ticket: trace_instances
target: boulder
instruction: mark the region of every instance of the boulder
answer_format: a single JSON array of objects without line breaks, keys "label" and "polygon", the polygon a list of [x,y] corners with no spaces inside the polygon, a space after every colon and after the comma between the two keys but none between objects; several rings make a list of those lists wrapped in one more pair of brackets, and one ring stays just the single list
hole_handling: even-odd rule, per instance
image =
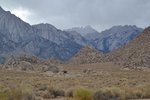
[{"label": "boulder", "polygon": [[32,71],[33,69],[33,67],[31,63],[29,62],[24,61],[20,61],[18,65],[17,65],[20,69],[22,71]]},{"label": "boulder", "polygon": [[48,72],[49,71],[54,73],[58,73],[59,72],[59,68],[53,65],[43,65],[41,69],[42,72]]}]

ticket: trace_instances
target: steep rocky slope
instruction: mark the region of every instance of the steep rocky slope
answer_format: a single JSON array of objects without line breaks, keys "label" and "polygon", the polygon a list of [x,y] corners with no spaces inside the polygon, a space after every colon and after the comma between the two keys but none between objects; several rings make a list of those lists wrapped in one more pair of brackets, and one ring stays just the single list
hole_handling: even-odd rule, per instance
[{"label": "steep rocky slope", "polygon": [[64,60],[68,59],[74,54],[82,47],[80,44],[76,43],[76,41],[72,40],[72,38],[69,34],[69,33],[59,30],[53,26],[49,24],[41,24],[33,26],[23,21],[19,18],[12,14],[11,13],[11,12],[3,10],[4,9],[0,8],[0,54],[0,61],[2,64],[5,59],[5,57],[13,54],[14,55],[22,54],[26,53],[37,56],[41,58],[47,59],[52,58],[61,59],[59,60]]},{"label": "steep rocky slope", "polygon": [[108,59],[115,62],[116,63],[121,65],[122,66],[130,68],[136,68],[145,67],[149,67],[150,69],[150,27],[147,28],[136,38],[128,44],[125,46],[109,54],[108,53],[107,59]]},{"label": "steep rocky slope", "polygon": [[144,30],[135,26],[127,25],[123,26],[115,26],[111,28],[100,33],[99,37],[98,35],[96,39],[92,41],[95,48],[96,48],[101,51],[106,52],[110,52],[123,46],[129,42],[130,41],[131,41],[143,31]]},{"label": "steep rocky slope", "polygon": [[[99,32],[95,30],[90,26],[82,27],[77,27],[70,29],[66,30],[69,32],[70,32],[74,31],[80,34],[88,41],[86,45],[89,44],[87,45],[91,45],[93,46],[100,51],[105,52],[105,53],[110,52],[121,47],[126,44],[130,41],[134,39],[137,36],[143,31],[143,29],[136,27],[138,26],[132,25],[134,26],[130,25],[123,25],[125,26],[117,25],[119,26],[114,26],[101,32]],[[75,32],[74,34],[76,34]]]},{"label": "steep rocky slope", "polygon": [[8,55],[28,54],[36,56],[41,58],[48,59],[52,58],[62,60],[67,60],[73,56],[75,54],[83,47],[87,45],[92,45],[92,46],[100,51],[105,52],[109,52],[122,46],[126,44],[137,36],[142,30],[143,29],[138,28],[135,26],[116,26],[109,29],[100,33],[95,30],[91,27],[90,26],[78,28],[73,28],[69,30],[65,31],[60,30],[50,24],[39,24],[31,26],[31,25],[23,21],[19,18],[9,12],[4,10],[0,7],[0,63],[2,63],[5,61],[5,57],[10,56]]},{"label": "steep rocky slope", "polygon": [[19,18],[12,14],[10,14],[12,13],[8,11],[4,11],[0,6],[0,29],[2,33],[3,31],[6,32],[7,30],[7,35],[8,33],[10,39],[15,42],[19,42],[23,40],[27,39],[33,36],[34,36],[34,32],[32,28],[29,24],[24,22]]},{"label": "steep rocky slope", "polygon": [[71,58],[68,62],[72,64],[82,64],[93,63],[97,63],[102,61],[104,55],[95,49],[90,46],[86,46],[84,47],[76,54]]},{"label": "steep rocky slope", "polygon": [[69,37],[77,43],[81,45],[81,46],[85,46],[85,45],[89,44],[89,41],[85,38],[79,33],[75,31],[64,31],[70,34],[68,34],[69,36]]},{"label": "steep rocky slope", "polygon": [[[62,52],[60,51],[62,55],[59,55],[63,57],[60,57],[64,59],[62,60],[65,60],[69,58],[77,52],[82,46],[75,41],[72,37],[74,37],[71,34],[64,31],[62,31],[49,24],[40,24],[36,25],[31,26],[36,30],[36,34],[37,34],[45,39],[49,40],[55,43],[59,46],[63,48],[62,50],[61,48]],[[65,55],[64,54],[63,56],[64,52],[66,52]],[[58,53],[57,51],[56,53]]]}]

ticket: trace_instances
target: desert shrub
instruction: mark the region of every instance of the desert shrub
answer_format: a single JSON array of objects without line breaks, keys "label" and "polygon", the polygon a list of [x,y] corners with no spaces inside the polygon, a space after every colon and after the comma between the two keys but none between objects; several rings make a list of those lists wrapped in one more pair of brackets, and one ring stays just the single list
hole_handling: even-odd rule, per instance
[{"label": "desert shrub", "polygon": [[55,89],[52,87],[48,88],[48,90],[49,94],[53,95],[55,97],[60,97],[58,96],[62,97],[65,96],[65,92],[63,90]]},{"label": "desert shrub", "polygon": [[9,100],[32,100],[32,94],[26,93],[19,89],[12,89],[7,93],[8,95]]},{"label": "desert shrub", "polygon": [[119,88],[115,87],[112,87],[108,88],[104,88],[99,91],[95,92],[93,96],[93,99],[96,100],[124,100],[125,98],[124,91]]},{"label": "desert shrub", "polygon": [[3,92],[0,92],[0,100],[8,100],[8,94]]},{"label": "desert shrub", "polygon": [[106,93],[105,91],[105,93],[102,91],[98,91],[94,93],[93,98],[95,100],[108,100],[106,99],[111,98],[111,93]]},{"label": "desert shrub", "polygon": [[66,93],[66,97],[73,98],[73,90],[68,90]]},{"label": "desert shrub", "polygon": [[0,93],[0,100],[33,100],[32,94],[27,93],[23,92],[22,91],[22,90],[14,88],[11,88],[5,91],[1,92]]},{"label": "desert shrub", "polygon": [[34,98],[32,94],[27,94],[29,93],[25,94],[24,94],[22,98],[22,100],[34,100]]},{"label": "desert shrub", "polygon": [[122,88],[115,87],[103,88],[93,94],[93,100],[121,100],[136,99],[146,99],[150,98],[150,85],[142,87],[133,87],[135,88],[131,87],[127,87],[129,86]]},{"label": "desert shrub", "polygon": [[73,92],[73,96],[74,100],[92,100],[92,92],[88,90],[80,88],[81,89],[78,89]]},{"label": "desert shrub", "polygon": [[50,99],[55,97],[55,89],[52,87],[48,87],[45,85],[40,85],[40,87],[39,85],[37,89],[34,93],[36,96],[41,97],[45,99]]},{"label": "desert shrub", "polygon": [[55,90],[55,97],[62,96],[60,97],[64,97],[65,96],[65,92],[62,90]]},{"label": "desert shrub", "polygon": [[105,95],[102,91],[98,91],[94,93],[93,98],[95,100],[101,100],[99,99],[103,100],[106,100],[106,96]]},{"label": "desert shrub", "polygon": [[45,85],[40,85],[42,86],[38,86],[40,87],[36,90],[34,94],[37,96],[41,97],[45,99],[50,99],[58,97],[64,97],[65,96],[65,92],[62,90],[56,89],[52,87],[48,87]]},{"label": "desert shrub", "polygon": [[21,100],[23,95],[21,90],[17,89],[11,89],[10,93],[9,91],[9,96],[10,100]]},{"label": "desert shrub", "polygon": [[127,88],[126,86],[125,93],[126,99],[141,99],[145,96],[144,95],[143,91],[139,88]]},{"label": "desert shrub", "polygon": [[141,89],[143,93],[143,98],[150,98],[150,85],[148,85],[141,88]]}]

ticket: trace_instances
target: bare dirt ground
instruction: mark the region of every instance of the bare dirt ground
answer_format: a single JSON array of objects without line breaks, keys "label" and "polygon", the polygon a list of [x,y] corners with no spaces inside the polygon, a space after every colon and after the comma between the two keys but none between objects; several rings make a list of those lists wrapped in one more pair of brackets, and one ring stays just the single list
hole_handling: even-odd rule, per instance
[{"label": "bare dirt ground", "polygon": [[[148,71],[122,70],[120,67],[116,66],[112,63],[96,63],[98,64],[94,64],[74,65],[60,65],[60,67],[67,71],[67,74],[56,74],[40,73],[36,73],[30,72],[32,73],[23,72],[7,71],[1,70],[0,73],[0,90],[4,90],[8,88],[13,87],[21,88],[27,91],[33,91],[31,90],[41,85],[46,85],[50,87],[54,87],[54,88],[66,91],[68,91],[72,89],[82,87],[90,89],[92,91],[97,91],[101,88],[106,87],[119,87],[123,88],[130,87],[136,87],[145,86],[150,84],[150,72]],[[62,99],[53,99],[56,100],[64,100]]]}]

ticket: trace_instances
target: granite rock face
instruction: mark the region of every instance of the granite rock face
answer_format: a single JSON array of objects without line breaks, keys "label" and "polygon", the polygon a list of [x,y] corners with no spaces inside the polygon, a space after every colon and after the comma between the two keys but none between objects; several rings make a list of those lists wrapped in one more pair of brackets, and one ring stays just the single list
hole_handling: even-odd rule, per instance
[{"label": "granite rock face", "polygon": [[101,51],[106,52],[110,52],[119,48],[123,46],[131,41],[141,33],[144,30],[135,26],[127,25],[124,26],[115,26],[111,28],[100,33],[100,34],[93,42],[94,47]]},{"label": "granite rock face", "polygon": [[104,31],[100,33],[94,29],[90,26],[83,27],[79,28],[78,27],[63,31],[57,28],[50,24],[43,24],[31,25],[23,21],[19,18],[9,12],[4,10],[0,7],[0,63],[4,63],[7,57],[11,55],[15,55],[26,54],[32,55],[45,59],[50,59],[52,58],[62,60],[64,61],[70,59],[74,55],[83,47],[87,45],[90,45],[100,51],[105,52],[110,52],[126,44],[133,39],[143,30],[134,26],[116,26]]},{"label": "granite rock face", "polygon": [[150,67],[150,27],[147,28],[138,36],[132,41],[126,45],[119,49],[118,49],[115,51],[109,54],[108,53],[107,59],[108,59],[115,62],[115,63],[120,65],[124,67],[131,68],[135,69],[145,67]]},{"label": "granite rock face", "polygon": [[59,72],[59,68],[55,65],[53,65],[50,63],[43,63],[46,61],[42,61],[44,60],[38,58],[34,56],[28,55],[22,55],[18,56],[10,56],[6,61],[2,68],[2,69],[9,70],[25,71],[29,72],[27,71],[42,72],[48,72],[57,73]]},{"label": "granite rock face", "polygon": [[70,29],[66,30],[70,32],[73,31],[74,31],[82,35],[83,35],[83,36],[87,41],[88,39],[88,44],[93,46],[100,51],[105,52],[105,53],[110,52],[119,48],[126,44],[130,41],[131,41],[143,31],[143,29],[137,27],[133,25],[134,26],[130,25],[126,25],[122,26],[121,25],[119,26],[113,26],[112,28],[104,30],[105,31],[99,32],[95,30],[91,27],[90,26],[84,27],[77,27]]},{"label": "granite rock face", "polygon": [[77,33],[84,37],[87,41],[92,41],[97,38],[97,35],[98,37],[100,33],[94,29],[89,25],[88,26],[82,27],[74,27],[70,29],[66,29],[65,31],[70,32],[77,32],[73,34],[77,34]]},{"label": "granite rock face", "polygon": [[84,47],[76,54],[70,59],[68,63],[75,64],[87,64],[90,63],[88,64],[93,63],[97,63],[102,62],[104,56],[103,53],[102,53],[95,49],[90,46],[86,46]]},{"label": "granite rock face", "polygon": [[8,11],[4,11],[1,7],[0,9],[0,53],[1,51],[0,58],[0,62],[4,62],[3,58],[5,58],[5,56],[22,54],[26,53],[29,54],[37,56],[41,58],[47,59],[52,58],[61,59],[59,60],[64,60],[68,59],[79,50],[82,46],[72,39],[72,36],[68,33],[60,30],[49,24],[41,24],[32,26],[29,24],[23,21],[19,18],[12,14]]}]

